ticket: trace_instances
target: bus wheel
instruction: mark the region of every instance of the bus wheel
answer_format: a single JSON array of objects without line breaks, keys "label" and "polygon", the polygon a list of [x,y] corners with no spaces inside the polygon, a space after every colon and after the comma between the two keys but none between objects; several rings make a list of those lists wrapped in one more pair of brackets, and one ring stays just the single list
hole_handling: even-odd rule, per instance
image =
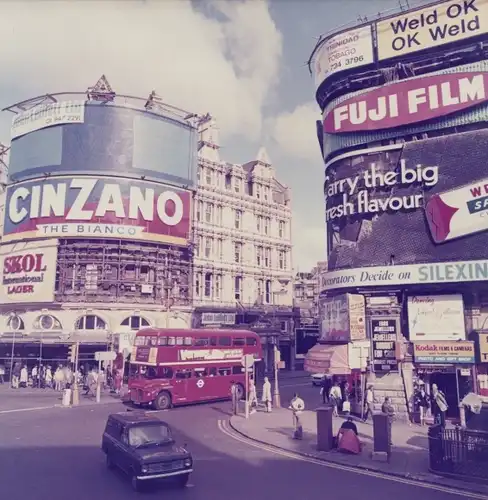
[{"label": "bus wheel", "polygon": [[242,400],[243,399],[245,395],[245,391],[243,386],[241,384],[237,384],[237,394],[238,400]]},{"label": "bus wheel", "polygon": [[164,391],[160,393],[159,393],[154,402],[154,405],[157,410],[165,410],[170,408],[171,406],[171,397],[169,393],[165,391]]}]

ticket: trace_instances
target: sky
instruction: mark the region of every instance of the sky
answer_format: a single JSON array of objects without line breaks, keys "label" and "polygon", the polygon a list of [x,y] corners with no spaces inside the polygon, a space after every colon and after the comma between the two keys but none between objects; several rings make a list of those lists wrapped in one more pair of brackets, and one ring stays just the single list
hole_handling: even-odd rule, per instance
[{"label": "sky", "polygon": [[[104,73],[116,93],[145,97],[154,89],[165,102],[195,113],[209,113],[214,116],[220,129],[221,157],[224,161],[239,163],[254,160],[261,145],[265,147],[280,181],[292,189],[293,225],[293,264],[295,271],[306,272],[319,261],[326,260],[323,185],[324,170],[316,135],[316,121],[321,116],[314,98],[315,89],[306,63],[320,35],[365,16],[372,20],[378,13],[400,8],[398,0],[146,0],[133,1],[73,0],[43,1],[3,0],[1,4],[0,51],[0,109],[20,101],[45,93],[84,91]],[[12,114],[0,112],[0,142],[8,145]],[[410,7],[422,1],[410,0]]]}]

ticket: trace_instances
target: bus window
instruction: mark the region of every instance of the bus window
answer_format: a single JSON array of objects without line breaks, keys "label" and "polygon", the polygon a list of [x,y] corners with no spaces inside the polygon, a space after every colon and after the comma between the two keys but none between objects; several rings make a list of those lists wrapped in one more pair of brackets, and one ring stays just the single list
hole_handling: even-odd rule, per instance
[{"label": "bus window", "polygon": [[168,345],[168,337],[159,337],[158,342],[160,346],[164,346]]},{"label": "bus window", "polygon": [[182,369],[180,370],[176,370],[175,377],[178,379],[184,379],[191,378],[191,371],[189,370]]},{"label": "bus window", "polygon": [[234,338],[233,341],[233,346],[244,346],[245,344],[245,339],[243,338]]},{"label": "bus window", "polygon": [[175,337],[168,337],[168,345],[170,346],[174,346],[176,344],[176,340]]},{"label": "bus window", "polygon": [[184,341],[184,338],[182,337],[176,337],[176,345],[180,346],[183,345]]},{"label": "bus window", "polygon": [[159,367],[158,372],[159,378],[169,379],[173,378],[173,370],[169,367]]},{"label": "bus window", "polygon": [[155,336],[151,336],[153,337],[148,337],[150,347],[151,346],[157,346],[158,344],[158,338]]},{"label": "bus window", "polygon": [[233,366],[232,369],[232,374],[235,375],[239,375],[243,373],[243,367],[239,366]]},{"label": "bus window", "polygon": [[231,371],[231,369],[229,368],[219,368],[218,370],[218,374],[221,376],[226,376],[230,375]]},{"label": "bus window", "polygon": [[217,337],[211,337],[210,340],[210,346],[217,346]]},{"label": "bus window", "polygon": [[158,378],[158,376],[157,369],[154,367],[148,367],[144,375],[146,379],[154,379]]},{"label": "bus window", "polygon": [[218,342],[219,346],[231,346],[231,337],[227,336],[223,336],[218,338]]},{"label": "bus window", "polygon": [[194,346],[200,347],[204,347],[208,345],[209,341],[209,339],[207,338],[197,338],[196,340],[195,338]]},{"label": "bus window", "polygon": [[194,374],[196,378],[200,378],[208,376],[208,372],[206,368],[195,368],[194,370]]},{"label": "bus window", "polygon": [[213,367],[209,368],[209,376],[212,377],[216,376],[217,374],[217,369],[216,367]]},{"label": "bus window", "polygon": [[249,346],[256,346],[257,344],[257,339],[253,337],[246,337],[246,345]]},{"label": "bus window", "polygon": [[144,346],[145,344],[146,337],[136,337],[135,342],[135,346]]},{"label": "bus window", "polygon": [[193,341],[192,337],[185,337],[184,340],[184,345],[186,346],[190,346],[192,345],[192,341]]}]

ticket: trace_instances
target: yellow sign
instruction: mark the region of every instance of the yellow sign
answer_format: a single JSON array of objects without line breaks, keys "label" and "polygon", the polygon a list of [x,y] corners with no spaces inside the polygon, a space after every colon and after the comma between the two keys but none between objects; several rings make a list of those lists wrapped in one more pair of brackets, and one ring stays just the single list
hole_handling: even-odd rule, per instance
[{"label": "yellow sign", "polygon": [[474,364],[475,360],[475,356],[474,343],[469,341],[445,341],[441,342],[414,342],[414,359],[416,363],[437,364]]},{"label": "yellow sign", "polygon": [[480,361],[483,363],[488,363],[488,334],[486,333],[480,333],[479,336],[479,343]]},{"label": "yellow sign", "polygon": [[488,32],[488,0],[452,0],[438,3],[422,9],[409,11],[404,14],[377,22],[377,35],[378,59],[383,60],[413,53],[438,46],[471,38]]}]

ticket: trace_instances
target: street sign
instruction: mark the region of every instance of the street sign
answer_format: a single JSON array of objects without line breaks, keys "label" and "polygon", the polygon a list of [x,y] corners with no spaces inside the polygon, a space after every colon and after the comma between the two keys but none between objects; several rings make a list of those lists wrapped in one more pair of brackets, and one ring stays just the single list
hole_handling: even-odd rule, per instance
[{"label": "street sign", "polygon": [[254,361],[254,356],[251,354],[246,354],[248,355],[244,355],[241,359],[241,365],[245,368],[250,368],[254,365],[255,359]]},{"label": "street sign", "polygon": [[95,360],[98,361],[112,361],[116,359],[116,353],[113,351],[97,351],[99,352],[95,352]]}]

